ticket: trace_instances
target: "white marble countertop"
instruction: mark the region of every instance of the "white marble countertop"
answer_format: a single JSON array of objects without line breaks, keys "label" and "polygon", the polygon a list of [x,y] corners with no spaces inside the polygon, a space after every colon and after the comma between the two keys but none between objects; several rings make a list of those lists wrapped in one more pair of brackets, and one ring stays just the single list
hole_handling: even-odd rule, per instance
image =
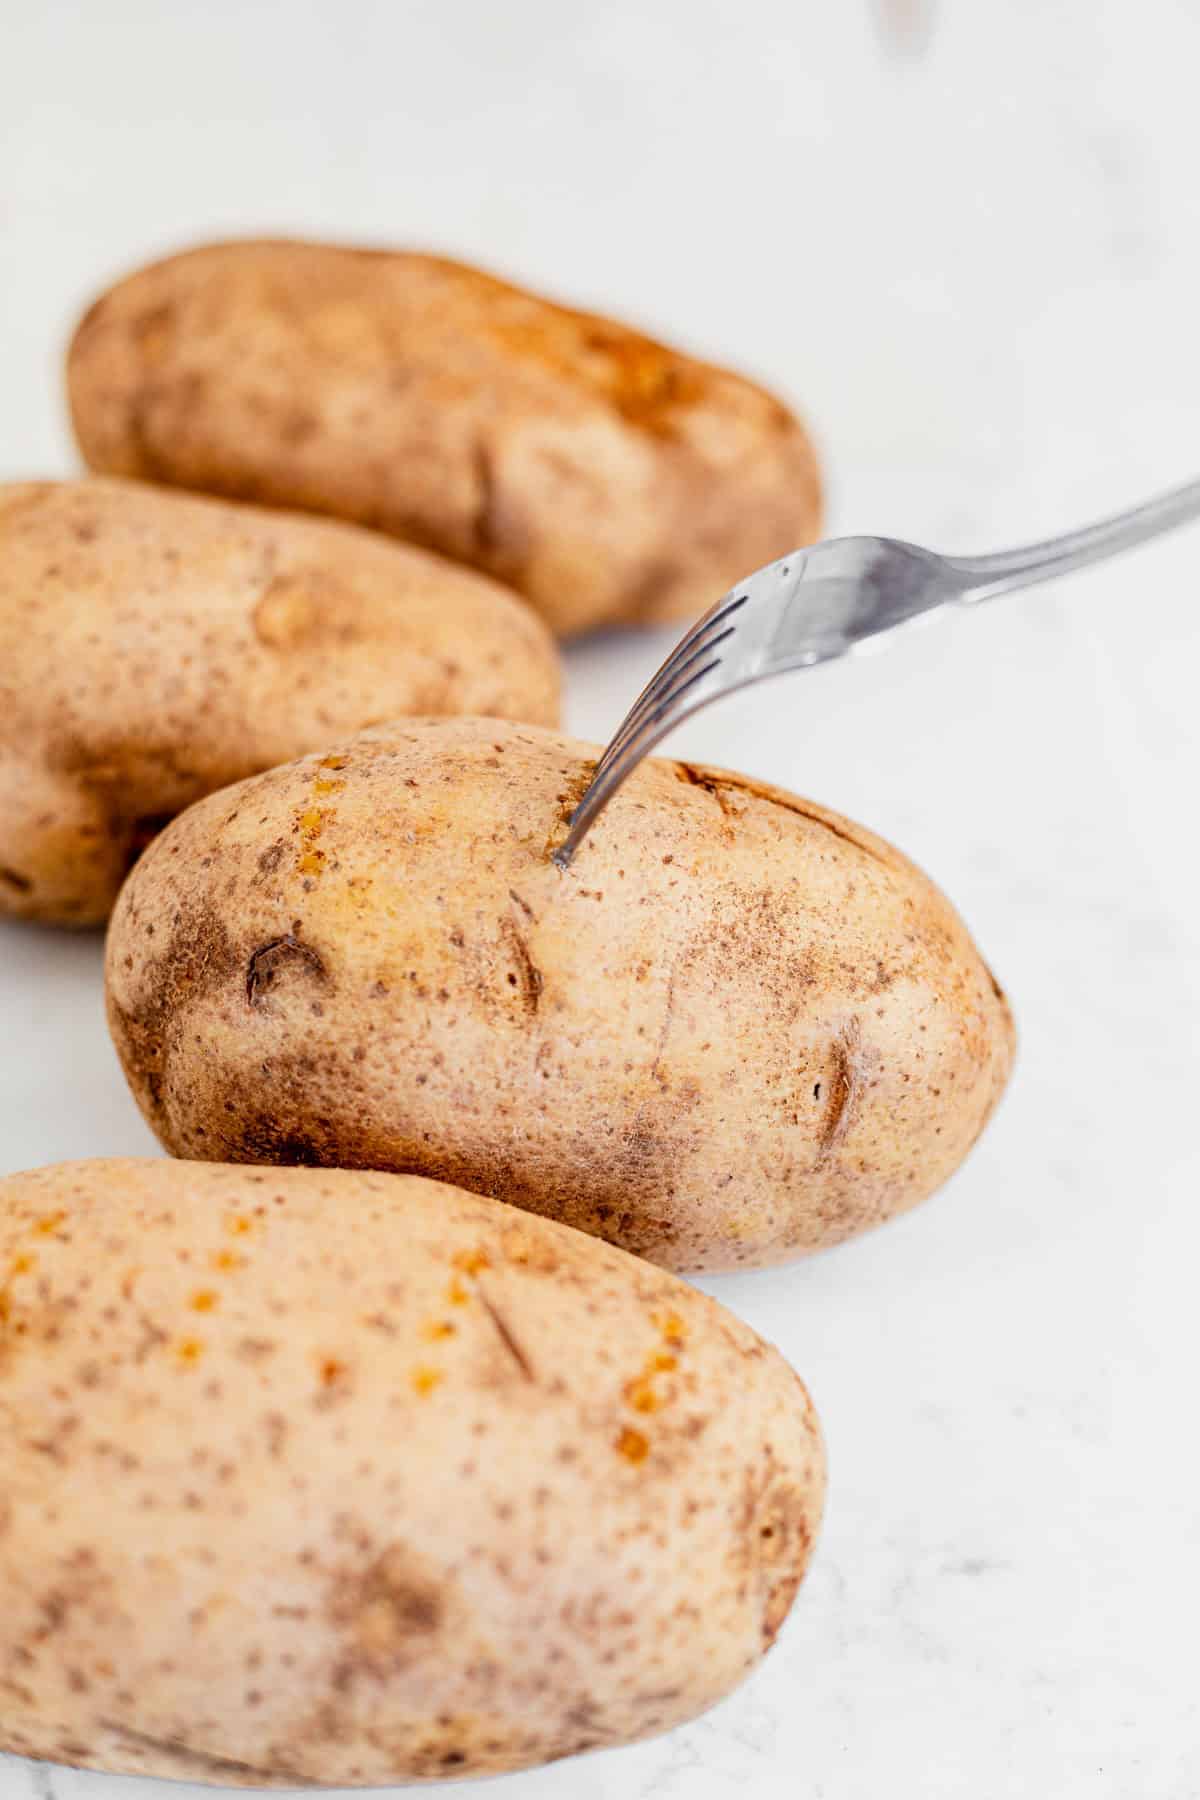
[{"label": "white marble countertop", "polygon": [[[888,531],[949,548],[988,549],[1060,529],[1200,471],[1198,11],[1185,0],[1029,0],[937,6],[922,55],[889,49],[865,0],[557,4],[256,4],[48,3],[7,14],[0,70],[0,476],[67,472],[74,466],[58,393],[63,335],[91,289],[149,253],[209,234],[268,229],[440,246],[635,319],[762,373],[808,411],[829,459],[832,529]],[[776,1649],[744,1688],[705,1719],[659,1740],[495,1782],[496,1800],[878,1800],[1196,1800],[1200,1787],[1195,1604],[1200,1568],[1195,1411],[1200,931],[1197,816],[1200,531],[715,711],[681,734],[679,749],[792,786],[870,823],[921,861],[958,902],[1014,1000],[1022,1047],[1012,1094],[967,1167],[935,1202],[872,1237],[793,1269],[705,1283],[783,1348],[812,1386],[828,1432],[832,1477],[826,1528],[810,1579]],[[101,1016],[99,940],[0,928],[0,1172],[67,1157],[152,1150],[110,1053]],[[569,722],[603,736],[667,645],[622,635],[570,651]],[[2,1800],[146,1800],[154,1785],[0,1760]]]}]

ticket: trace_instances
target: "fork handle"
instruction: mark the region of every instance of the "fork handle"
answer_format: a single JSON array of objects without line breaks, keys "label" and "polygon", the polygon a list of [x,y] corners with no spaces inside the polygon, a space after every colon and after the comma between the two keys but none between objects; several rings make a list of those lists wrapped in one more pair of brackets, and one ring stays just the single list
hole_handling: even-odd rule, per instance
[{"label": "fork handle", "polygon": [[968,583],[961,599],[972,603],[1042,581],[1122,551],[1200,517],[1200,481],[1192,481],[1132,509],[1066,535],[1014,550],[981,556],[946,558]]}]

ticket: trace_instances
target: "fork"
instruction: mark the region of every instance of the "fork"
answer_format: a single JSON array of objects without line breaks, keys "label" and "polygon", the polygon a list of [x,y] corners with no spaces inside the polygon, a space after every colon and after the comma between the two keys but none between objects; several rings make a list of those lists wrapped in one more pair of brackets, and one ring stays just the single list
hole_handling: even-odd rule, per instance
[{"label": "fork", "polygon": [[678,724],[718,699],[769,677],[833,660],[916,619],[955,605],[972,605],[1104,558],[1200,517],[1200,480],[1072,533],[1007,552],[952,558],[899,540],[862,536],[828,540],[797,550],[762,568],[724,595],[683,637],[636,700],[598,762],[553,860],[566,870],[590,827],[638,763]]}]

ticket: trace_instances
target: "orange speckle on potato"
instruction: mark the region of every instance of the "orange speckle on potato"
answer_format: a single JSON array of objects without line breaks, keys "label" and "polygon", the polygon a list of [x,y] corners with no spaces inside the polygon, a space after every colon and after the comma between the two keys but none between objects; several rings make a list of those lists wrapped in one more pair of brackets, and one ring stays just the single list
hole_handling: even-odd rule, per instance
[{"label": "orange speckle on potato", "polygon": [[443,1371],[427,1365],[419,1365],[412,1370],[411,1380],[414,1390],[418,1395],[428,1396],[445,1380]]},{"label": "orange speckle on potato", "polygon": [[440,1319],[428,1321],[423,1328],[422,1335],[429,1341],[438,1341],[455,1335],[457,1330],[456,1324],[449,1320]]},{"label": "orange speckle on potato", "polygon": [[472,1251],[461,1251],[456,1253],[452,1259],[455,1267],[472,1276],[491,1267],[491,1259],[483,1249],[477,1249]]},{"label": "orange speckle on potato", "polygon": [[190,1303],[192,1310],[202,1313],[211,1312],[217,1306],[219,1297],[213,1290],[199,1290],[192,1295]]},{"label": "orange speckle on potato", "polygon": [[460,1279],[456,1276],[451,1279],[446,1291],[446,1296],[451,1304],[460,1305],[466,1304],[470,1297],[468,1291]]},{"label": "orange speckle on potato", "polygon": [[682,1346],[686,1337],[687,1327],[683,1319],[674,1311],[653,1315],[653,1321],[660,1331],[667,1343],[677,1348]]},{"label": "orange speckle on potato", "polygon": [[37,1257],[32,1253],[21,1253],[14,1258],[10,1273],[12,1277],[29,1273],[37,1267]]},{"label": "orange speckle on potato", "polygon": [[344,755],[330,754],[321,758],[318,767],[333,770],[340,770],[345,768],[347,759]]},{"label": "orange speckle on potato", "polygon": [[184,1366],[194,1366],[201,1358],[204,1352],[204,1345],[202,1340],[194,1337],[186,1337],[179,1340],[174,1348],[177,1361]]},{"label": "orange speckle on potato", "polygon": [[675,1370],[678,1366],[678,1359],[674,1354],[664,1351],[651,1352],[647,1360],[646,1367],[647,1373],[658,1372],[669,1372]]},{"label": "orange speckle on potato", "polygon": [[228,1272],[246,1265],[246,1258],[237,1252],[229,1249],[224,1249],[213,1254],[210,1260],[213,1268],[224,1272]]},{"label": "orange speckle on potato", "polygon": [[38,1236],[50,1236],[55,1234],[67,1217],[66,1211],[60,1210],[42,1216],[34,1226],[34,1234]]},{"label": "orange speckle on potato", "polygon": [[637,1465],[645,1460],[649,1452],[649,1441],[643,1433],[631,1427],[623,1427],[617,1437],[615,1447],[618,1453],[631,1463]]},{"label": "orange speckle on potato", "polygon": [[244,1214],[230,1214],[226,1221],[226,1229],[230,1235],[241,1236],[250,1234],[253,1230],[253,1221]]},{"label": "orange speckle on potato", "polygon": [[333,1356],[325,1356],[319,1364],[319,1374],[323,1386],[332,1387],[344,1383],[349,1376],[349,1366],[342,1360]]},{"label": "orange speckle on potato", "polygon": [[331,779],[327,777],[318,777],[314,783],[313,791],[316,796],[323,797],[340,793],[345,789],[346,783],[341,780]]},{"label": "orange speckle on potato", "polygon": [[625,1394],[628,1404],[635,1410],[642,1413],[650,1413],[656,1411],[661,1403],[648,1377],[643,1376],[628,1383],[625,1390]]},{"label": "orange speckle on potato", "polygon": [[325,860],[324,852],[317,850],[309,850],[300,857],[297,865],[298,871],[303,875],[315,875],[320,874],[324,866]]}]

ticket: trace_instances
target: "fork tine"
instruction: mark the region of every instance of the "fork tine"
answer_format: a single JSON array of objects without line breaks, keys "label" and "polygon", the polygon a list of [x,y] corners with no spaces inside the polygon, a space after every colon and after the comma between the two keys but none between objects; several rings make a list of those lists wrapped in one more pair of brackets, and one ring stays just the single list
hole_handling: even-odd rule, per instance
[{"label": "fork tine", "polygon": [[743,593],[735,596],[727,596],[710,608],[683,636],[656,672],[647,687],[634,703],[631,712],[638,708],[651,689],[655,688],[677,668],[680,662],[701,646],[701,640],[712,642],[705,636],[716,626],[722,624],[748,602],[749,594]]},{"label": "fork tine", "polygon": [[725,596],[696,621],[678,642],[637,697],[626,715],[626,719],[641,707],[642,703],[668,679],[683,659],[700,646],[700,641],[713,626],[721,623],[748,602],[749,594]]},{"label": "fork tine", "polygon": [[562,869],[568,868],[575,851],[597,816],[643,758],[681,719],[705,704],[710,695],[691,706],[678,704],[686,692],[697,687],[702,678],[720,666],[720,659],[716,658],[694,674],[666,700],[660,703],[602,772],[599,766],[569,821],[565,841],[552,855],[552,861]]},{"label": "fork tine", "polygon": [[670,682],[651,685],[630,710],[614,735],[596,769],[596,775],[602,773],[606,764],[616,756],[630,736],[636,731],[651,708],[659,702],[668,703],[677,694],[684,692],[689,684],[680,680],[700,660],[708,656],[722,643],[734,634],[734,626],[727,628],[697,647],[689,656],[676,664]]},{"label": "fork tine", "polygon": [[595,774],[599,775],[619,749],[621,741],[635,719],[641,716],[646,706],[658,697],[681,669],[691,665],[699,655],[733,633],[736,627],[728,626],[715,637],[706,636],[714,627],[722,624],[748,602],[749,594],[744,592],[739,595],[727,596],[717,603],[687,632],[660,666],[629,709],[597,765]]}]

